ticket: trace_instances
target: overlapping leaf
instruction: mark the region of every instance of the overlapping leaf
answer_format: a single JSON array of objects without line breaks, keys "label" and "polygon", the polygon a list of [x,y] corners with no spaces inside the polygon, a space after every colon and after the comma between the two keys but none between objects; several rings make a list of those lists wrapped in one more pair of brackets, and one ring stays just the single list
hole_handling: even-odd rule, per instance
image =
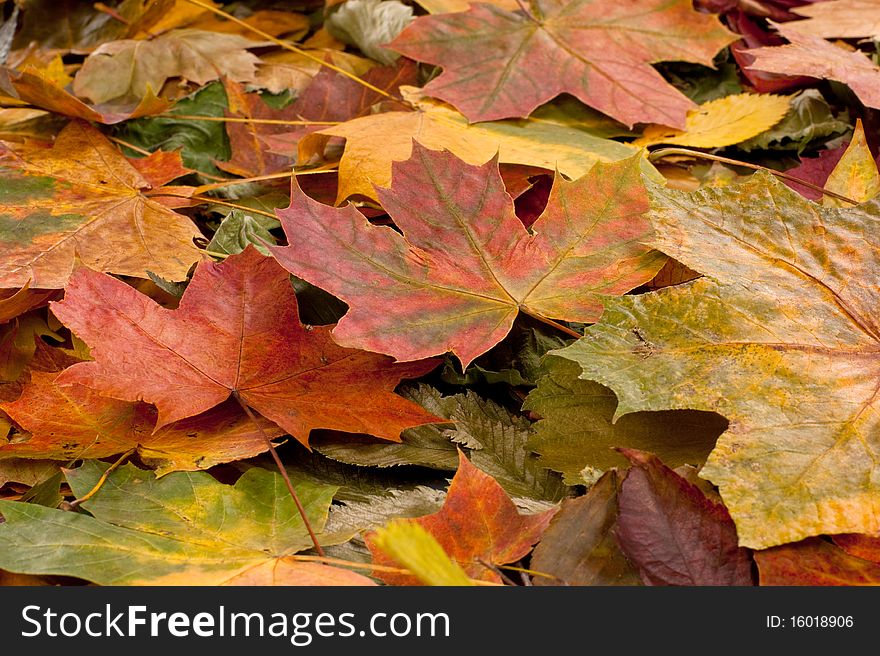
[{"label": "overlapping leaf", "polygon": [[812,77],[839,81],[847,84],[866,106],[880,109],[880,68],[863,53],[850,51],[829,42],[822,38],[798,31],[797,23],[775,25],[776,29],[791,43],[785,45],[759,48],[747,51],[755,59],[750,68],[760,71],[792,75],[808,75]]},{"label": "overlapping leaf", "polygon": [[569,114],[562,109],[551,106],[543,108],[527,121],[500,121],[469,124],[462,115],[442,103],[422,98],[413,88],[401,87],[404,97],[414,104],[416,111],[392,111],[364,116],[313,133],[299,143],[299,157],[304,162],[322,154],[328,139],[333,136],[346,138],[346,147],[340,162],[340,183],[336,203],[357,195],[378,200],[376,187],[391,184],[393,163],[411,158],[414,140],[427,148],[448,150],[469,164],[481,164],[496,155],[501,163],[529,165],[557,171],[571,178],[578,178],[598,162],[609,162],[632,157],[633,147],[604,138],[615,131],[615,124],[587,111]]},{"label": "overlapping leaf", "polygon": [[[303,522],[279,475],[255,467],[240,478],[234,487],[222,484],[205,473],[175,473],[157,480],[152,473],[127,465],[110,474],[107,484],[92,499],[82,504],[92,515],[55,510],[32,504],[0,501],[0,512],[6,521],[0,525],[0,568],[15,572],[74,576],[105,585],[372,585],[370,579],[348,570],[294,560],[291,556],[312,544]],[[319,531],[324,524],[335,487],[296,481],[298,492],[311,525]],[[74,493],[81,497],[95,485],[107,465],[91,462],[66,474]]]},{"label": "overlapping leaf", "polygon": [[77,258],[84,264],[97,270],[145,278],[148,270],[168,279],[182,279],[199,256],[192,240],[200,234],[189,219],[168,209],[146,193],[160,194],[141,173],[126,160],[112,144],[95,129],[75,121],[62,131],[51,148],[26,148],[8,155],[0,165],[0,287],[21,287],[27,283],[36,288],[60,288],[66,284]]},{"label": "overlapping leaf", "polygon": [[399,365],[384,356],[342,348],[330,341],[330,327],[305,327],[299,321],[296,299],[287,274],[274,260],[262,257],[254,248],[250,248],[218,265],[207,261],[200,264],[177,309],[168,311],[120,281],[84,268],[76,271],[62,302],[52,305],[56,315],[90,346],[95,361],[76,364],[58,376],[60,384],[79,383],[113,398],[152,403],[159,409],[156,429],[206,411],[235,395],[306,445],[312,428],[329,428],[350,432],[362,432],[397,441],[402,429],[438,420],[416,405],[391,392],[402,378],[418,377],[436,366],[436,360]]},{"label": "overlapping leaf", "polygon": [[710,65],[714,54],[735,39],[712,15],[696,13],[688,0],[638,0],[620,5],[597,0],[537,0],[531,3],[531,14],[515,13],[493,5],[475,4],[468,11],[419,18],[390,45],[408,57],[444,67],[443,73],[424,88],[427,94],[451,103],[471,121],[527,116],[536,108],[564,91],[588,104],[630,126],[637,122],[652,122],[682,128],[691,102],[671,86],[649,64],[669,59]]},{"label": "overlapping leaf", "polygon": [[465,366],[507,335],[518,312],[573,321],[594,321],[602,311],[597,294],[622,293],[652,278],[664,259],[641,243],[649,234],[642,215],[648,206],[640,180],[640,157],[609,164],[598,164],[578,181],[569,182],[557,176],[547,207],[529,233],[517,218],[493,159],[480,167],[467,165],[450,153],[437,153],[414,143],[413,157],[406,162],[395,164],[392,187],[380,190],[380,200],[404,235],[384,226],[371,226],[355,208],[330,208],[310,199],[294,186],[290,208],[276,211],[292,245],[271,249],[278,261],[297,276],[338,296],[352,307],[332,333],[339,344],[390,354],[399,360],[414,360],[452,350]]},{"label": "overlapping leaf", "polygon": [[716,411],[730,420],[730,429],[721,436],[701,475],[716,483],[736,523],[742,545],[762,548],[823,533],[870,532],[880,530],[880,491],[878,487],[880,351],[877,315],[880,247],[874,227],[880,215],[878,202],[842,209],[817,207],[767,176],[757,175],[745,183],[723,189],[706,189],[690,194],[655,187],[652,191],[653,245],[687,265],[712,277],[653,293],[609,302],[603,319],[579,342],[556,353],[580,363],[584,377],[612,387],[620,401],[616,416],[639,410],[689,408]]},{"label": "overlapping leaf", "polygon": [[[487,564],[498,565],[514,561],[524,556],[539,539],[555,513],[556,508],[533,515],[521,515],[500,486],[489,476],[480,471],[461,454],[459,468],[450,485],[446,500],[440,511],[424,517],[398,521],[419,524],[431,534],[447,554],[472,578],[500,582],[500,577]],[[376,564],[381,565],[395,562],[382,550],[381,543],[368,534],[367,541]],[[403,585],[417,583],[414,577],[401,574],[376,572],[382,579],[391,584]]]},{"label": "overlapping leaf", "polygon": [[60,386],[54,383],[55,373],[33,373],[18,400],[0,406],[17,424],[30,433],[29,439],[0,446],[0,459],[12,457],[73,461],[79,459],[108,457],[136,448],[140,458],[156,467],[158,476],[173,471],[205,469],[217,464],[251,457],[268,449],[264,435],[272,438],[280,436],[284,432],[268,420],[260,419],[260,425],[256,427],[236,403],[230,402],[191,418],[181,420],[154,431],[157,410],[146,404],[117,400],[102,396],[82,385]]}]

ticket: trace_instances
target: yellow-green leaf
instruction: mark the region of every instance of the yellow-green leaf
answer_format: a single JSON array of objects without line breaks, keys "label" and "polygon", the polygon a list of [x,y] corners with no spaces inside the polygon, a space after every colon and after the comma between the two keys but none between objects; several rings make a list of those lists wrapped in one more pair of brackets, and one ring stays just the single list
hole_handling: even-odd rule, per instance
[{"label": "yellow-green leaf", "polygon": [[[372,580],[347,570],[300,561],[292,556],[313,544],[280,475],[258,468],[249,469],[234,486],[222,484],[206,473],[172,473],[158,480],[153,473],[127,465],[112,473],[96,495],[82,505],[91,515],[63,511],[20,502],[0,501],[0,512],[6,520],[0,526],[0,569],[20,573],[76,576],[102,585],[316,585],[370,585]],[[314,530],[321,531],[336,487],[298,480],[293,483]],[[65,471],[73,493],[80,497],[93,488],[108,465],[90,460],[79,469]]]},{"label": "yellow-green leaf", "polygon": [[[880,175],[875,161],[867,144],[861,119],[858,119],[850,144],[828,178],[825,184],[825,189],[852,199],[860,203],[869,200],[877,195],[880,190]],[[851,203],[826,195],[823,199],[823,205],[830,207],[849,207]]]},{"label": "yellow-green leaf", "polygon": [[407,569],[423,583],[434,586],[471,586],[475,584],[458,564],[449,557],[435,538],[420,524],[395,520],[373,533],[373,543],[403,567]]}]

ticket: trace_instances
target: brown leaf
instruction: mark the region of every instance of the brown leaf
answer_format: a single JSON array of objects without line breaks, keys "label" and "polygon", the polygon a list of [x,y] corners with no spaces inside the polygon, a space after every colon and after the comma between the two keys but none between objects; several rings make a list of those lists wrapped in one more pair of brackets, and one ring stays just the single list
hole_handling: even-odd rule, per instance
[{"label": "brown leaf", "polygon": [[532,555],[529,569],[555,577],[533,576],[533,585],[640,585],[639,574],[624,556],[615,539],[614,530],[618,514],[618,495],[619,477],[614,469],[607,472],[593,485],[585,496],[564,500],[559,511],[554,517]]},{"label": "brown leaf", "polygon": [[752,560],[748,550],[738,547],[736,528],[724,506],[710,500],[698,489],[664,465],[654,455],[630,449],[621,449],[633,464],[621,487],[616,535],[622,550],[638,569],[646,585],[702,586],[709,585],[753,585]]}]

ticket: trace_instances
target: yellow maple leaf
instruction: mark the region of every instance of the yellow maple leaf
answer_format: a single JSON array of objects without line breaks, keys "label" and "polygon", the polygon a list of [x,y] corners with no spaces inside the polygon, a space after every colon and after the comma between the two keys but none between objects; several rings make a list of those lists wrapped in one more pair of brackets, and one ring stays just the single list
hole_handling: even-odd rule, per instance
[{"label": "yellow maple leaf", "polygon": [[649,125],[641,137],[635,141],[635,145],[643,146],[666,144],[700,148],[712,148],[733,145],[758,135],[772,127],[784,117],[790,107],[788,97],[765,94],[749,94],[745,93],[723,97],[706,103],[688,112],[685,130],[679,130],[660,125]]}]

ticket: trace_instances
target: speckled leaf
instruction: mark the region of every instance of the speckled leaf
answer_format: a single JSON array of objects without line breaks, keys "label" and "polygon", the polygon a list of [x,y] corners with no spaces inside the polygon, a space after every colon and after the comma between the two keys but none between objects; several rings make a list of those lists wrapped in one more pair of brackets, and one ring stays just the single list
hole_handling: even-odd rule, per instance
[{"label": "speckled leaf", "polygon": [[220,264],[200,263],[177,309],[169,311],[120,281],[84,268],[77,270],[62,302],[53,305],[54,314],[88,344],[96,361],[76,364],[58,377],[60,384],[80,383],[113,398],[152,403],[158,408],[157,429],[174,422],[207,411],[236,393],[249,405],[306,445],[311,428],[327,428],[351,432],[366,432],[395,442],[404,428],[431,422],[437,418],[392,392],[401,379],[420,376],[438,365],[436,360],[400,365],[383,356],[339,347],[330,340],[330,327],[304,327],[299,320],[295,295],[286,272],[275,261],[250,248]]},{"label": "speckled leaf", "polygon": [[549,357],[544,361],[548,374],[540,380],[536,389],[528,397],[522,409],[536,412],[541,418],[535,426],[535,433],[528,443],[529,448],[541,455],[538,465],[563,473],[566,483],[573,485],[585,483],[581,472],[586,468],[589,472],[625,466],[628,462],[614,447],[626,447],[654,452],[673,468],[684,463],[702,464],[713,448],[717,438],[727,427],[727,421],[716,414],[683,410],[633,413],[620,417],[613,423],[617,401],[613,392],[600,384],[579,378],[581,370],[577,363],[559,357]]},{"label": "speckled leaf", "polygon": [[649,64],[665,60],[687,61],[711,66],[713,55],[736,38],[712,15],[697,13],[689,0],[636,0],[618,4],[592,0],[535,0],[530,3],[531,16],[484,4],[473,4],[467,12],[420,17],[391,44],[392,48],[414,59],[444,67],[444,73],[424,87],[427,94],[451,103],[472,121],[528,116],[535,108],[565,91],[587,104],[630,126],[637,122],[659,123],[681,128],[692,102],[667,83]]},{"label": "speckled leaf", "polygon": [[[127,465],[110,474],[108,481],[93,498],[82,505],[92,516],[8,501],[0,501],[0,512],[6,521],[0,525],[0,568],[19,573],[71,575],[103,585],[282,585],[325,584],[371,585],[369,578],[330,567],[318,571],[292,559],[292,555],[312,546],[306,528],[280,476],[258,468],[249,471],[233,486],[221,484],[206,473],[175,473],[157,480],[152,473]],[[335,488],[296,481],[297,490],[313,529],[321,531]],[[92,488],[108,465],[91,461],[79,469],[67,471],[67,480],[78,497]]]},{"label": "speckled leaf", "polygon": [[414,143],[412,158],[395,166],[392,187],[379,190],[380,200],[403,235],[386,226],[373,226],[354,207],[332,208],[310,199],[294,184],[290,209],[277,210],[291,246],[270,248],[280,263],[297,276],[339,297],[351,307],[332,333],[338,344],[392,355],[399,360],[414,360],[451,351],[466,365],[505,338],[519,312],[573,321],[594,321],[602,312],[598,294],[621,294],[652,278],[665,259],[642,244],[650,232],[642,215],[647,208],[639,156],[609,164],[598,164],[580,179],[570,182],[557,175],[546,209],[533,225],[533,232],[527,231],[515,214],[513,202],[505,190],[496,159],[481,166],[470,166],[450,153],[432,151]]},{"label": "speckled leaf", "polygon": [[[443,549],[471,578],[500,582],[498,575],[479,561],[496,565],[509,563],[526,555],[540,538],[555,512],[556,508],[533,515],[520,515],[514,504],[494,479],[476,468],[461,453],[459,468],[449,488],[446,500],[439,512],[423,517],[398,521],[419,524],[432,534]],[[395,562],[367,534],[366,539],[376,564],[385,565]],[[409,585],[418,583],[412,576],[376,572],[387,583],[395,585]]]},{"label": "speckled leaf", "polygon": [[77,259],[96,270],[147,278],[147,269],[168,279],[182,279],[199,256],[192,239],[201,234],[189,219],[168,209],[145,194],[152,189],[147,179],[132,166],[112,144],[95,129],[75,121],[62,130],[51,148],[26,148],[5,158],[0,167],[0,287],[20,287],[28,283],[37,288],[59,288],[65,286]]},{"label": "speckled leaf", "polygon": [[717,412],[730,420],[730,429],[722,435],[700,475],[716,484],[735,521],[742,545],[763,548],[824,533],[868,533],[880,530],[880,405],[880,324],[877,317],[880,244],[875,227],[880,219],[880,204],[875,200],[853,208],[821,208],[762,173],[739,185],[687,193],[651,187],[655,247],[709,277],[654,293],[609,300],[603,320],[575,345],[553,353],[578,361],[585,377],[613,388],[620,401],[616,416],[639,410],[690,408]]}]

